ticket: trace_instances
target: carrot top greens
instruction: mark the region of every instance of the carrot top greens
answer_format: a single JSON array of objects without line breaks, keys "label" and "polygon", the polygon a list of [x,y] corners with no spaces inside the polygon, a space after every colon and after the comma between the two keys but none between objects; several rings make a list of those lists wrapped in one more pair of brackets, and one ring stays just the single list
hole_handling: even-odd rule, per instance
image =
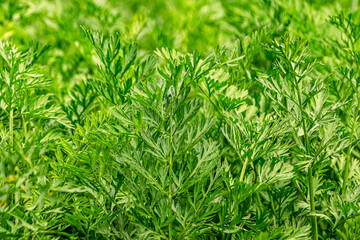
[{"label": "carrot top greens", "polygon": [[67,1],[33,0],[4,0],[0,5],[0,239],[223,239],[227,240],[244,239],[358,239],[360,235],[360,150],[359,146],[360,74],[360,13],[357,0],[326,1],[284,0],[197,0],[110,1],[100,0]]}]

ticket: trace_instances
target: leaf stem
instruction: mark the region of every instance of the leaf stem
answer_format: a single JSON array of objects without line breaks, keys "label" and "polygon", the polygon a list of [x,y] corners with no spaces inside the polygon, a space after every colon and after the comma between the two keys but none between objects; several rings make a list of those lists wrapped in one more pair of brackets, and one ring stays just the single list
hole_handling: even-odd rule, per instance
[{"label": "leaf stem", "polygon": [[[348,181],[349,173],[349,167],[351,160],[351,156],[352,148],[351,144],[348,148],[348,151],[346,157],[345,167],[344,171],[343,180],[342,192],[343,194],[345,193]],[[360,106],[360,100],[358,97],[357,109],[356,107],[354,122],[353,120],[353,125],[351,130],[350,139],[350,144],[353,140],[355,130],[356,124],[358,117]]]},{"label": "leaf stem", "polygon": [[13,110],[12,108],[10,112],[9,122],[9,126],[10,142],[10,148],[13,149],[13,127],[14,129],[13,125],[14,121]]},{"label": "leaf stem", "polygon": [[[303,115],[303,104],[301,98],[301,94],[299,84],[296,84],[296,89],[298,97],[298,101],[300,109],[300,116],[303,130],[304,134],[305,145],[306,151],[306,155],[309,156],[310,154],[310,146],[309,142],[308,131],[306,127],[306,123],[305,119]],[[310,213],[315,213],[315,192],[314,185],[313,172],[313,168],[312,163],[311,163],[308,170],[309,193],[310,201]],[[312,234],[313,240],[318,240],[318,231],[317,220],[316,216],[311,216]]]},{"label": "leaf stem", "polygon": [[[308,174],[309,185],[310,201],[310,207],[311,213],[315,213],[315,197],[314,184],[312,168],[312,163],[309,167]],[[311,222],[312,228],[313,240],[317,240],[318,238],[318,231],[317,220],[316,216],[311,216]]]},{"label": "leaf stem", "polygon": [[[169,224],[169,239],[171,240],[172,238],[172,225],[171,221],[172,213],[172,197],[173,199],[172,192],[172,167],[173,163],[172,154],[172,147],[171,149],[169,159],[169,186],[168,193],[169,203],[169,207],[168,211],[170,223]],[[173,131],[172,124],[172,120],[170,117],[170,146],[171,148],[173,137]]]},{"label": "leaf stem", "polygon": [[[14,125],[14,115],[13,104],[13,100],[15,92],[14,74],[14,71],[12,67],[13,65],[13,63],[11,63],[11,69],[9,78],[10,78],[11,93],[10,97],[11,96],[9,104],[10,108],[9,125],[10,142],[10,146],[11,152],[13,149],[13,139],[14,131],[13,133]],[[12,60],[13,62],[13,59]]]},{"label": "leaf stem", "polygon": [[245,161],[242,168],[239,181],[242,182],[244,177],[246,168],[248,163],[248,159],[250,158],[246,157],[245,160]]}]

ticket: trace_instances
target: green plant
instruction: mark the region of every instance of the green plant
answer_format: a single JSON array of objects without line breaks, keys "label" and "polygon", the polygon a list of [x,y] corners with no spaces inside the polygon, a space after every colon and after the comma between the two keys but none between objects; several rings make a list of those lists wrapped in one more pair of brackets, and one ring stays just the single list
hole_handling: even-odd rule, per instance
[{"label": "green plant", "polygon": [[193,1],[94,1],[0,0],[0,68],[0,239],[173,239],[357,239],[360,207],[359,127],[359,12],[356,8],[357,1],[343,0],[320,1],[276,0],[237,1],[227,0]]}]

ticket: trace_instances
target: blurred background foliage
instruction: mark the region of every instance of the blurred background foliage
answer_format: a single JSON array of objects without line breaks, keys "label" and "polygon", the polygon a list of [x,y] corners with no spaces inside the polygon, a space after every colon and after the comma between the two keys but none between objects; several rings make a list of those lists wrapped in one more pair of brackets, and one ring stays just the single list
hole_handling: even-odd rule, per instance
[{"label": "blurred background foliage", "polygon": [[[117,31],[124,33],[127,41],[138,42],[138,55],[152,54],[155,49],[162,47],[188,52],[195,50],[205,53],[224,45],[231,47],[238,45],[240,51],[245,48],[259,49],[255,46],[248,46],[249,38],[252,34],[257,34],[257,44],[266,44],[283,35],[289,33],[309,41],[313,56],[321,60],[326,60],[327,64],[331,65],[332,48],[330,43],[325,41],[337,33],[329,23],[328,18],[343,9],[352,11],[355,0],[340,1],[328,0],[311,1],[295,0],[169,0],[154,0],[150,1],[136,0],[126,1],[106,0],[84,0],[80,1],[64,0],[1,0],[0,5],[0,38],[4,40],[12,40],[19,48],[25,48],[35,42],[51,46],[39,60],[46,67],[42,70],[46,76],[52,79],[52,91],[60,102],[70,89],[82,80],[86,74],[92,73],[96,63],[91,61],[93,53],[90,44],[84,36],[81,26],[103,33],[106,37]],[[252,64],[262,69],[268,68],[271,64],[266,55],[253,52]]]},{"label": "blurred background foliage", "polygon": [[[328,0],[315,1],[289,0],[178,0],[154,0],[150,1],[136,0],[126,1],[106,0],[85,0],[81,1],[61,0],[1,0],[0,5],[0,38],[4,40],[13,40],[18,47],[25,48],[35,42],[50,45],[50,50],[45,53],[41,60],[46,67],[43,71],[53,79],[53,90],[59,98],[94,68],[94,63],[90,61],[91,48],[80,26],[102,32],[106,37],[117,31],[124,33],[128,41],[136,41],[139,45],[138,49],[140,56],[151,53],[157,48],[166,47],[186,52],[191,52],[196,49],[201,52],[205,53],[224,45],[231,47],[240,44],[245,44],[250,35],[258,32],[258,44],[266,44],[285,33],[289,33],[309,41],[314,57],[322,59],[331,56],[332,49],[326,41],[337,32],[331,30],[332,26],[328,23],[328,17],[337,13],[342,9],[351,10],[355,0],[340,1]],[[253,60],[256,66],[262,67],[270,65],[265,57],[257,54]]]}]

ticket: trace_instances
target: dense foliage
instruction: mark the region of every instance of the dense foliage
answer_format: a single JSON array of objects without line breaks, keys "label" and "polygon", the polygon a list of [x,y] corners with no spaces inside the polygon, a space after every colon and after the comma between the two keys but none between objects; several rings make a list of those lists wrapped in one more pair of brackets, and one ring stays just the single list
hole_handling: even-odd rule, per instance
[{"label": "dense foliage", "polygon": [[357,1],[313,0],[154,0],[150,1],[82,0],[1,0],[0,8],[0,239],[294,239],[360,239],[360,147],[359,143],[360,77],[360,14]]}]

